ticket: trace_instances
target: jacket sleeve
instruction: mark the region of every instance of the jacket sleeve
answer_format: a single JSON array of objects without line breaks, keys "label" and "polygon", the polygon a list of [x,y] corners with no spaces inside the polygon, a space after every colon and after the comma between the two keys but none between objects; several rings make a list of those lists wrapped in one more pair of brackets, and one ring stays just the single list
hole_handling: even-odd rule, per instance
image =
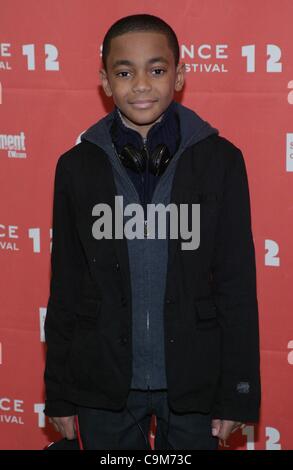
[{"label": "jacket sleeve", "polygon": [[259,329],[258,318],[258,307],[256,283],[256,269],[254,244],[251,226],[250,199],[246,168],[242,152],[235,146],[228,154],[228,166],[226,177],[225,186],[216,235],[216,245],[212,271],[213,289],[214,297],[218,310],[222,338],[221,363],[221,371],[218,389],[213,412],[213,418],[225,419],[246,422],[257,422],[259,418],[259,412],[261,391],[260,378]]},{"label": "jacket sleeve", "polygon": [[63,378],[65,366],[75,325],[74,305],[79,301],[81,278],[81,262],[74,221],[73,200],[68,170],[64,166],[64,156],[60,156],[56,166],[54,185],[53,214],[53,227],[51,262],[51,271],[50,292],[45,323],[45,335],[47,346],[46,362],[44,374],[46,399],[44,412],[48,416],[70,416],[75,414],[76,407],[64,399],[63,392]]}]

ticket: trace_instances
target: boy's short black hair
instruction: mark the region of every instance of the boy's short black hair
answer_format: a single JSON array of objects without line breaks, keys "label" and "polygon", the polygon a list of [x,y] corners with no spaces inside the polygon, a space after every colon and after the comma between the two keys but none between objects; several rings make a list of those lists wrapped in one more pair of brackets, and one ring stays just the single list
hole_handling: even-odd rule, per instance
[{"label": "boy's short black hair", "polygon": [[105,69],[107,72],[106,62],[110,51],[111,39],[126,33],[133,32],[144,32],[148,31],[162,33],[167,37],[168,43],[170,48],[173,52],[176,68],[178,64],[180,55],[179,45],[177,37],[173,29],[162,19],[156,16],[148,14],[135,14],[121,18],[111,25],[104,38],[102,49],[102,61]]}]

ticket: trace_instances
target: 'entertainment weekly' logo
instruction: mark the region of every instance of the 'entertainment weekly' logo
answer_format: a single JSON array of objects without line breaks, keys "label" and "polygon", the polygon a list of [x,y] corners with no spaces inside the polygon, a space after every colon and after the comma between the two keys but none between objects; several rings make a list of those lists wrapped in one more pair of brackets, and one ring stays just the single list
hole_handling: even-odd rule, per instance
[{"label": "'entertainment weekly' logo", "polygon": [[[107,203],[99,203],[94,206],[92,212],[92,216],[101,216],[93,223],[92,230],[92,234],[95,239],[99,240],[103,238],[110,239],[122,239],[124,234],[126,238],[130,240],[136,239],[165,239],[167,238],[176,239],[180,236],[181,239],[191,241],[181,243],[182,250],[194,250],[198,248],[200,243],[200,204],[178,204],[171,203],[166,206],[163,203],[146,205],[146,219],[143,206],[134,202],[123,206],[123,196],[115,196],[114,215],[114,231],[113,228],[113,220],[112,209]],[[130,218],[124,222],[127,217],[131,217]],[[191,208],[191,218],[190,215],[190,206]]]},{"label": "'entertainment weekly' logo", "polygon": [[25,144],[25,136],[24,132],[19,132],[21,133],[13,135],[11,134],[0,134],[0,150],[4,150],[7,151],[7,156],[10,158],[26,158],[27,156]]}]

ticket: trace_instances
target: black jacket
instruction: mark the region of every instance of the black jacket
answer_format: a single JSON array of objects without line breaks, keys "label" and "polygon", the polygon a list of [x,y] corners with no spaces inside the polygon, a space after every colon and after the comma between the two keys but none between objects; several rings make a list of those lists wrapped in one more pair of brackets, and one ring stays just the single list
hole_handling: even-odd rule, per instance
[{"label": "black jacket", "polygon": [[[164,314],[166,364],[169,404],[177,412],[211,412],[214,418],[248,421],[257,421],[259,417],[260,391],[258,313],[254,246],[251,228],[249,191],[244,159],[240,150],[225,138],[213,134],[187,147],[178,160],[172,188],[171,203],[201,203],[201,238],[198,250],[181,250],[181,239],[170,239]],[[125,405],[130,385],[132,353],[131,348],[131,290],[126,238],[94,240],[91,229],[93,224],[92,207],[100,201],[110,205],[114,211],[115,186],[110,162],[104,150],[91,142],[83,141],[61,156],[57,164],[55,178],[53,219],[52,275],[45,327],[46,342],[48,347],[45,372],[46,394],[45,414],[49,416],[68,416],[75,413],[75,404],[119,410]]]}]

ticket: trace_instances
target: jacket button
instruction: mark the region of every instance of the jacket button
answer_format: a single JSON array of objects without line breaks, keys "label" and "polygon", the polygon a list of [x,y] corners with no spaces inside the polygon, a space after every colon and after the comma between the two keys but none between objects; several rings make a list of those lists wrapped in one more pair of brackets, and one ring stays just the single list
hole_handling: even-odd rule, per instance
[{"label": "jacket button", "polygon": [[115,267],[118,272],[120,270],[120,266],[118,262]]},{"label": "jacket button", "polygon": [[168,341],[171,343],[174,343],[175,340],[172,338]]},{"label": "jacket button", "polygon": [[120,337],[119,340],[121,344],[127,344],[128,341],[126,337]]},{"label": "jacket button", "polygon": [[172,304],[174,303],[172,299],[168,298],[166,300],[166,304],[169,304],[167,305]]},{"label": "jacket button", "polygon": [[95,264],[96,261],[96,258],[94,257],[93,256],[92,260]]}]

